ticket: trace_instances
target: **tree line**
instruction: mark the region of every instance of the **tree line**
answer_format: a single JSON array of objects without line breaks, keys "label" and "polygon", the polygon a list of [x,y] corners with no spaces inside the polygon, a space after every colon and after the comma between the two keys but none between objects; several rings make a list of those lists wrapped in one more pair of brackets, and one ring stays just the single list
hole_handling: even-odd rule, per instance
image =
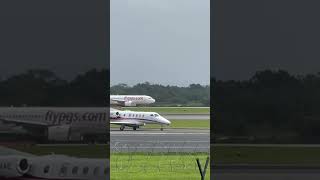
[{"label": "tree line", "polygon": [[141,83],[131,87],[125,84],[120,84],[110,87],[109,86],[110,79],[109,71],[105,69],[97,70],[98,69],[93,69],[81,74],[77,75],[74,79],[68,80],[62,78],[53,72],[47,69],[31,69],[19,74],[14,75],[7,78],[0,79],[0,106],[5,107],[11,106],[16,107],[54,106],[61,107],[106,107],[109,102],[108,94],[142,94],[149,95],[155,98],[156,100],[155,106],[165,105],[166,106],[209,106],[209,95],[210,91],[209,86],[204,86],[197,84],[192,84],[187,87],[170,86],[166,86],[155,84],[145,83]]},{"label": "tree line", "polygon": [[290,75],[287,71],[281,70],[274,71],[272,70],[257,71],[249,80],[236,81],[232,80],[224,81],[211,79],[212,89],[212,112],[213,116],[211,127],[213,130],[212,138],[217,142],[238,142],[283,143],[320,143],[320,73],[303,75]]},{"label": "tree line", "polygon": [[148,82],[140,83],[133,86],[129,86],[126,84],[120,84],[112,86],[110,89],[111,94],[118,95],[122,94],[127,95],[149,95],[156,99],[156,103],[151,106],[210,106],[210,87],[207,85],[204,86],[199,84],[191,84],[186,87],[170,86],[168,85],[166,86],[158,84],[152,84]]},{"label": "tree line", "polygon": [[66,80],[59,77],[52,71],[44,69],[33,69],[20,74],[14,75],[0,81],[0,106],[12,106],[16,107],[27,106],[64,106],[68,107],[73,106],[77,107],[82,106],[106,106],[109,101],[106,97],[109,87],[109,72],[104,69],[100,70],[94,69],[88,71],[82,74],[77,75],[73,80]]}]

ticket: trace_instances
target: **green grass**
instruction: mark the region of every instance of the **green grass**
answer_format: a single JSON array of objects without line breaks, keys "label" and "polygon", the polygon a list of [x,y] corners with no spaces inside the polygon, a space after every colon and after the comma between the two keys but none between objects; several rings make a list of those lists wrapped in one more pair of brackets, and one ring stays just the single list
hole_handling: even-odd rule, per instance
[{"label": "green grass", "polygon": [[[200,179],[200,174],[196,162],[196,158],[200,159],[202,167],[203,168],[208,155],[203,153],[195,154],[164,154],[159,153],[150,155],[143,154],[117,153],[112,153],[111,156],[111,168],[110,168],[112,180],[150,180],[189,180]],[[206,176],[206,180],[210,180],[210,168],[208,165]]]},{"label": "green grass", "polygon": [[208,107],[201,108],[185,107],[126,107],[122,109],[125,109],[135,111],[139,111],[156,112],[162,114],[209,114],[210,112],[210,108]]},{"label": "green grass", "polygon": [[14,149],[28,153],[30,153],[36,155],[46,155],[54,153],[55,154],[62,154],[76,157],[91,158],[107,158],[108,156],[109,150],[109,146],[107,145],[67,145],[51,146],[53,145],[47,146],[39,146],[35,145],[31,146],[25,146],[19,145],[12,148],[14,148]]},{"label": "green grass", "polygon": [[[215,163],[228,164],[232,163],[259,164],[293,164],[320,165],[320,147],[242,147],[213,146],[211,155]],[[55,146],[25,146],[19,145],[12,148],[21,151],[37,155],[45,155],[53,153],[58,154],[63,154],[77,157],[100,158],[107,158],[109,151],[109,147],[106,145],[93,145]],[[125,154],[112,154],[112,156],[124,158],[130,156]],[[160,154],[156,154],[155,158],[159,158]],[[177,158],[175,156],[171,155],[167,157]],[[187,156],[182,154],[181,157],[186,158]],[[137,157],[142,158],[138,153]]]},{"label": "green grass", "polygon": [[[187,128],[198,129],[196,128],[209,129],[210,127],[210,121],[208,120],[169,120],[171,121],[171,125],[169,126],[164,126],[165,129],[180,128]],[[153,128],[157,128],[158,130],[161,126],[160,125],[152,124],[148,124],[145,126],[140,128],[148,129]],[[119,128],[119,125],[110,125],[110,127],[115,128]]]},{"label": "green grass", "polygon": [[320,165],[320,147],[221,147],[219,146],[215,148],[213,144],[212,153],[211,155],[214,160],[214,163],[224,163],[228,164],[232,163],[265,164],[295,164],[316,165],[314,164]]}]

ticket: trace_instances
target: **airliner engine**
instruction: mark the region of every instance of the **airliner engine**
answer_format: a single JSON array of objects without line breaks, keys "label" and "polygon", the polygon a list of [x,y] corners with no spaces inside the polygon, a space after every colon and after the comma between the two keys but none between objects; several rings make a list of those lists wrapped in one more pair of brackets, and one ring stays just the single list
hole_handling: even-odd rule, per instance
[{"label": "airliner engine", "polygon": [[48,127],[48,140],[57,141],[66,141],[70,140],[70,125],[57,125],[59,126],[54,126]]},{"label": "airliner engine", "polygon": [[135,106],[137,105],[133,102],[131,101],[128,101],[124,102],[124,105],[127,106]]},{"label": "airliner engine", "polygon": [[7,178],[20,177],[27,173],[30,169],[30,165],[27,159],[22,157],[14,156],[6,156],[4,157],[0,157],[0,173],[1,177]]}]

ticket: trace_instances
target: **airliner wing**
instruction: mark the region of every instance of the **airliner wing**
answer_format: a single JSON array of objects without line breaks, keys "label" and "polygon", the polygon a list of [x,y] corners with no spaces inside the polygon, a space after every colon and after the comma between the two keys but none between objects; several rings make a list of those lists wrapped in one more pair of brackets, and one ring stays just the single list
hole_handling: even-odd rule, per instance
[{"label": "airliner wing", "polygon": [[125,125],[130,125],[128,126],[132,125],[136,125],[141,126],[139,125],[144,125],[144,123],[139,121],[135,119],[126,119],[124,120],[118,119],[116,120],[112,120],[111,119],[110,124]]},{"label": "airliner wing", "polygon": [[125,106],[125,101],[124,100],[110,99],[110,104],[115,105]]},{"label": "airliner wing", "polygon": [[1,117],[0,118],[0,122],[1,122],[5,124],[14,124],[18,126],[19,126],[23,125],[21,126],[37,127],[47,127],[48,125],[47,123],[39,122],[31,121],[16,119],[9,119]]}]

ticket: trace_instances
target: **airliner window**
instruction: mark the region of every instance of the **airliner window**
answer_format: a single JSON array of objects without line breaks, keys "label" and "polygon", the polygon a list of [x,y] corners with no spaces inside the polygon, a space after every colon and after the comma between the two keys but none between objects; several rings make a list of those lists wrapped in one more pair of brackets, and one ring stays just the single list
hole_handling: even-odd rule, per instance
[{"label": "airliner window", "polygon": [[76,166],[77,167],[73,167],[72,172],[73,176],[74,175],[78,173],[78,167]]},{"label": "airliner window", "polygon": [[87,167],[86,166],[83,170],[83,174],[86,175],[88,174],[89,168]]},{"label": "airliner window", "polygon": [[49,172],[50,168],[50,166],[48,165],[44,167],[44,172],[43,170],[44,174],[47,174]]},{"label": "airliner window", "polygon": [[94,175],[97,176],[99,173],[99,167],[95,167],[94,171]]},{"label": "airliner window", "polygon": [[157,113],[156,115],[155,113],[155,117],[158,117]]}]

